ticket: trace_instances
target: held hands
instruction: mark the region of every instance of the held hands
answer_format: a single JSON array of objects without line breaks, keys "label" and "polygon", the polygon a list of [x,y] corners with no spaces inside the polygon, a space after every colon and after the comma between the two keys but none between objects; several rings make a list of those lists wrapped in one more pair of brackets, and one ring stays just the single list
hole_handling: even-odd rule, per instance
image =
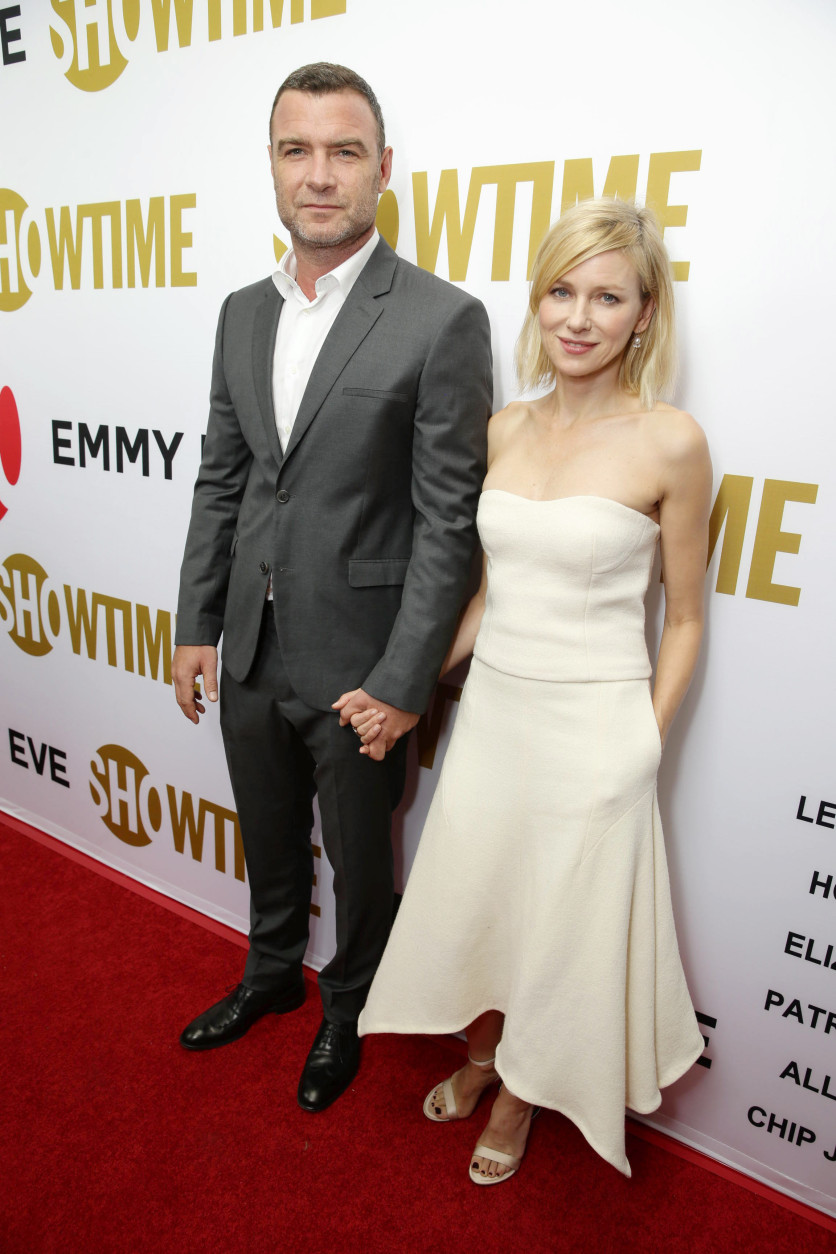
[{"label": "held hands", "polygon": [[217,648],[210,646],[198,646],[178,645],[175,649],[172,661],[172,677],[177,702],[186,718],[198,725],[199,716],[205,712],[205,707],[198,698],[200,694],[195,690],[195,682],[198,676],[203,676],[205,697],[212,702],[218,701],[218,685],[217,680],[218,658]]},{"label": "held hands", "polygon": [[382,761],[387,751],[418,722],[419,715],[373,699],[361,688],[343,694],[331,707],[340,712],[340,726],[351,725],[361,741],[360,753],[368,756],[377,761]]}]

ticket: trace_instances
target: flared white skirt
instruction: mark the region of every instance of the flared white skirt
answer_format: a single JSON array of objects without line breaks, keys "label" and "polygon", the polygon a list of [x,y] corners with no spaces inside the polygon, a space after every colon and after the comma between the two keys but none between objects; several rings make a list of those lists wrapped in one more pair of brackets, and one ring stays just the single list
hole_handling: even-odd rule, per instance
[{"label": "flared white skirt", "polygon": [[571,683],[549,682],[507,675],[474,659],[463,694],[454,731],[395,926],[360,1020],[360,1032],[445,1033],[460,1030],[488,1009],[503,1011],[506,1020],[495,1064],[507,1087],[523,1100],[560,1111],[575,1122],[595,1150],[624,1174],[631,1174],[624,1147],[624,1107],[646,1114],[659,1107],[660,1089],[680,1077],[702,1052],[703,1042],[687,990],[676,939],[656,787],[661,747],[647,680]]}]

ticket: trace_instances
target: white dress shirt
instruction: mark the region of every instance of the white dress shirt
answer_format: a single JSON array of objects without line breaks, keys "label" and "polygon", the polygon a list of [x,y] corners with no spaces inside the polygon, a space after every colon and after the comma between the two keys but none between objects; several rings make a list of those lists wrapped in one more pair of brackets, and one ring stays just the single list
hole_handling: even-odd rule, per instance
[{"label": "white dress shirt", "polygon": [[310,302],[296,281],[297,265],[293,250],[285,254],[273,280],[284,301],[279,321],[273,361],[272,388],[276,426],[283,454],[286,449],[305,389],[324,341],[357,278],[377,246],[379,236],[376,229],[366,244],[332,271],[315,281],[316,297]]}]

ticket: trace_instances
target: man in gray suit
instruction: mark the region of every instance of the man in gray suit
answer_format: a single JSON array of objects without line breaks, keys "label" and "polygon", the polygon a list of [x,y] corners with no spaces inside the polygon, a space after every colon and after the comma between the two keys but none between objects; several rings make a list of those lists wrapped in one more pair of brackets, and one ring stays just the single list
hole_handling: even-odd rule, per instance
[{"label": "man in gray suit", "polygon": [[[322,63],[296,70],[279,89],[271,112],[270,157],[278,211],[294,245],[275,276],[231,294],[222,307],[215,346],[209,422],[182,568],[173,674],[178,703],[192,722],[205,712],[194,683],[201,674],[207,699],[217,701],[217,643],[223,633],[221,725],[244,844],[251,894],[250,947],[241,985],[185,1028],[180,1041],[187,1049],[210,1049],[240,1038],[260,1016],[301,1006],[312,880],[312,798],[318,794],[323,842],[334,872],[337,948],[318,980],[325,1014],[302,1074],[297,1100],[307,1111],[323,1110],[350,1085],[360,1061],[356,1022],[388,935],[394,901],[390,817],[403,792],[405,737],[428,704],[462,599],[473,553],[475,508],[484,472],[486,425],[492,400],[490,334],[484,307],[458,289],[398,258],[375,230],[376,201],[388,184],[392,160],[377,99],[363,79],[346,68]],[[379,737],[362,754],[349,719],[367,708],[386,714]]]}]

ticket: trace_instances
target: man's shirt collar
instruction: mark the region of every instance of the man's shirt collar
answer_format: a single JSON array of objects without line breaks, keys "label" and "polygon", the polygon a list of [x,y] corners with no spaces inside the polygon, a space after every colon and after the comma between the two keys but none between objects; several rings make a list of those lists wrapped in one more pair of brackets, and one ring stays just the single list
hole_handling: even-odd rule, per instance
[{"label": "man's shirt collar", "polygon": [[330,291],[340,287],[344,300],[377,246],[380,236],[375,228],[370,238],[361,248],[333,270],[317,279],[315,284],[316,298],[309,302],[296,281],[297,265],[294,250],[289,250],[282,259],[279,268],[272,277],[281,296],[286,300],[294,299],[307,307],[316,304]]}]

